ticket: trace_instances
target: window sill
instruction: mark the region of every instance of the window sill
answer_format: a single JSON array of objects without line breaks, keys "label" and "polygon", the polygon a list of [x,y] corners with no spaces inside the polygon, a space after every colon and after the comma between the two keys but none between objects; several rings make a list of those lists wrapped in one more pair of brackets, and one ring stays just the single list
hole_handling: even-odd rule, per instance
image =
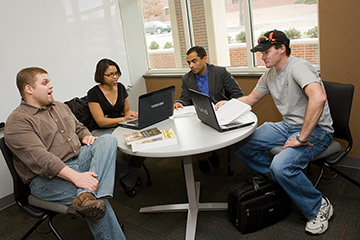
[{"label": "window sill", "polygon": [[[184,74],[178,73],[179,74],[171,73],[158,73],[154,74],[148,73],[142,76],[145,78],[181,78],[185,73]],[[249,73],[241,72],[243,73],[237,72],[231,72],[229,71],[233,77],[259,77],[264,73],[262,72],[247,72]]]}]

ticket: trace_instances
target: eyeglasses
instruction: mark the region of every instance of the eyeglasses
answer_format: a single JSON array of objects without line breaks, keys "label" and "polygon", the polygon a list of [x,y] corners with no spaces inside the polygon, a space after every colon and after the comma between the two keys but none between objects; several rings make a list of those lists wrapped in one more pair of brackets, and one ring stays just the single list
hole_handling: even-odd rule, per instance
[{"label": "eyeglasses", "polygon": [[108,77],[116,77],[114,76],[119,77],[120,75],[120,73],[118,72],[114,72],[116,73],[104,74],[104,75]]}]

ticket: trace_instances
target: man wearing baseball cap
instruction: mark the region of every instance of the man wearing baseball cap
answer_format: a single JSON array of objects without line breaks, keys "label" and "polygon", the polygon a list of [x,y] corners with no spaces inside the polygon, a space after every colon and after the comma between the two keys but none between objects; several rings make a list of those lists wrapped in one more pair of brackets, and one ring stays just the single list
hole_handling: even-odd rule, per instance
[{"label": "man wearing baseball cap", "polygon": [[[237,99],[253,106],[269,93],[283,117],[281,122],[266,122],[257,128],[253,134],[245,140],[234,145],[233,148],[237,156],[254,172],[270,173],[274,181],[278,182],[308,220],[305,229],[306,233],[315,235],[324,233],[328,227],[328,221],[333,214],[333,208],[329,200],[318,191],[302,171],[313,157],[325,150],[330,143],[333,131],[332,120],[323,83],[315,69],[305,60],[291,56],[290,41],[283,32],[276,30],[268,32],[258,40],[258,45],[249,51],[254,52],[261,52],[263,61],[268,69],[261,77],[252,92],[246,96]],[[278,146],[282,146],[282,151],[271,159],[264,152]],[[216,105],[217,109],[227,102],[220,102]]]}]

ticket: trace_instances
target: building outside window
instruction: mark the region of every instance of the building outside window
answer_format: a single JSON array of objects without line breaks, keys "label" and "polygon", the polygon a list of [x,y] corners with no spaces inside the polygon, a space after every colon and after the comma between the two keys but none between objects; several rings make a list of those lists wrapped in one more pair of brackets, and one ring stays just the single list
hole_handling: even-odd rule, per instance
[{"label": "building outside window", "polygon": [[166,70],[188,68],[185,57],[187,49],[195,45],[202,45],[208,52],[209,63],[228,67],[232,71],[260,71],[264,69],[260,53],[253,54],[249,50],[265,32],[275,29],[284,31],[291,41],[292,55],[298,57],[304,58],[317,68],[319,67],[319,55],[317,17],[317,0],[226,0],[222,1],[216,0],[139,0],[142,7],[144,30],[149,59],[149,70]]},{"label": "building outside window", "polygon": [[171,17],[172,12],[169,6],[168,0],[140,0],[143,18],[144,27],[144,31],[149,58],[149,69],[158,69],[175,68],[174,51],[174,47],[172,29],[170,15]]}]

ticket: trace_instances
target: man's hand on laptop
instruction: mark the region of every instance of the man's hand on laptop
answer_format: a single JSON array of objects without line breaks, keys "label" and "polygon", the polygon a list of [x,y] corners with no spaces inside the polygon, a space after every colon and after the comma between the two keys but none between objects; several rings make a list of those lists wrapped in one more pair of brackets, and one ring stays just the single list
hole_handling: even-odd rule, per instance
[{"label": "man's hand on laptop", "polygon": [[179,102],[175,102],[174,105],[174,109],[178,110],[179,108],[183,108],[183,105]]},{"label": "man's hand on laptop", "polygon": [[229,101],[224,100],[222,101],[218,101],[220,102],[216,103],[215,108],[215,110],[217,110],[222,106],[228,102]]}]

